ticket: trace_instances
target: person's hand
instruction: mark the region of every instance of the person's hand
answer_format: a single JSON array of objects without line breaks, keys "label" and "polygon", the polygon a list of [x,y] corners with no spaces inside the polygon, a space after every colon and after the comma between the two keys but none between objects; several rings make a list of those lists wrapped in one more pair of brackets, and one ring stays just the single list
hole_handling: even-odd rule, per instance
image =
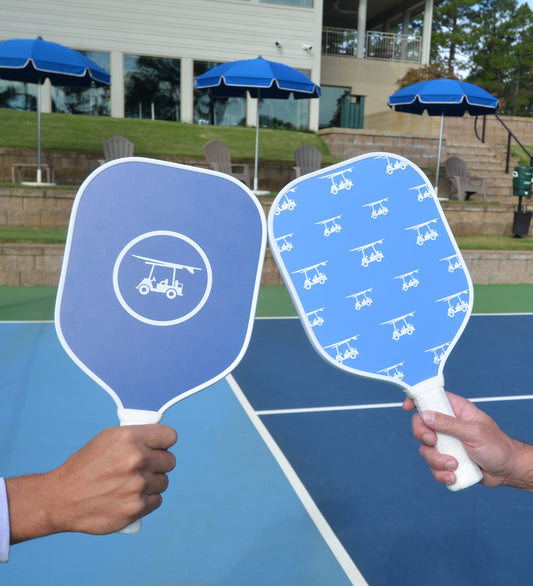
[{"label": "person's hand", "polygon": [[[420,449],[421,456],[427,461],[434,476],[439,482],[449,485],[455,482],[454,471],[457,467],[457,461],[453,457],[441,454],[434,447],[437,439],[436,432],[441,432],[457,437],[463,444],[468,455],[481,469],[483,473],[482,484],[493,488],[504,484],[527,490],[533,490],[533,485],[527,477],[527,473],[524,467],[531,456],[531,447],[515,440],[503,433],[493,419],[475,406],[472,402],[451,393],[447,393],[456,418],[426,410],[423,414],[413,414],[412,427],[415,438],[422,442]],[[403,408],[408,411],[414,409],[415,405],[412,399],[408,398],[404,401]]]},{"label": "person's hand", "polygon": [[8,495],[12,543],[54,533],[70,531],[97,534],[106,534],[120,530],[137,519],[157,509],[163,503],[161,494],[168,486],[167,474],[175,467],[175,456],[167,450],[177,442],[176,432],[168,426],[155,424],[108,428],[101,432],[57,469],[44,474],[36,474],[7,479],[6,483]]}]

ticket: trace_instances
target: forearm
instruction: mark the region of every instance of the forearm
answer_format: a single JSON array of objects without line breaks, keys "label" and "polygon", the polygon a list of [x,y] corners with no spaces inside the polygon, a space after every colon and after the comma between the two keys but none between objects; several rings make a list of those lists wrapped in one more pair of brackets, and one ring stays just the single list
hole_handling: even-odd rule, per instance
[{"label": "forearm", "polygon": [[56,495],[51,495],[45,474],[32,474],[23,476],[6,479],[6,484],[9,508],[11,540],[11,544],[61,532],[61,528],[57,516],[62,510],[56,499]]},{"label": "forearm", "polygon": [[533,446],[513,439],[514,446],[513,453],[513,464],[503,484],[512,487],[529,492],[533,492]]},{"label": "forearm", "polygon": [[7,479],[6,484],[12,544],[60,532],[81,532],[93,534],[107,534],[117,531],[160,506],[162,501],[161,493],[169,486],[167,474],[175,467],[175,456],[167,450],[176,442],[177,437],[174,429],[161,425],[145,425],[109,428],[100,433],[59,467],[44,474],[34,474]]}]

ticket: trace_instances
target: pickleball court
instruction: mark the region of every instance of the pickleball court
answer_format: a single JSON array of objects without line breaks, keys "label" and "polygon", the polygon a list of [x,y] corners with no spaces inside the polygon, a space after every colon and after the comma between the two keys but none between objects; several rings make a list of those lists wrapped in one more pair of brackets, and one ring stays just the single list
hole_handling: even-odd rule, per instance
[{"label": "pickleball court", "polygon": [[[58,535],[12,547],[10,564],[0,567],[2,585],[90,584],[250,586],[334,586],[348,584],[392,585],[473,585],[530,584],[531,495],[507,488],[492,490],[479,486],[455,494],[434,482],[418,454],[410,429],[410,417],[399,408],[404,394],[392,385],[353,377],[327,365],[312,351],[281,287],[263,289],[249,351],[229,381],[222,381],[170,408],[162,421],[178,429],[177,462],[163,507],[145,520],[140,534],[131,536]],[[111,398],[73,364],[60,347],[51,320],[55,290],[46,288],[0,289],[0,385],[3,401],[0,411],[1,473],[6,476],[47,470],[58,465],[104,427],[116,424],[116,410]],[[531,365],[533,322],[533,286],[477,286],[474,314],[445,367],[447,388],[484,402],[480,405],[511,435],[533,443]]]}]

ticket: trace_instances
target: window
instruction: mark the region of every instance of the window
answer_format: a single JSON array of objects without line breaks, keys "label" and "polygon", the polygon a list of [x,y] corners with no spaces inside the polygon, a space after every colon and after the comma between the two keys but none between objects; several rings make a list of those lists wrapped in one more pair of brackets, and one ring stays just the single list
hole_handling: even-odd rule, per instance
[{"label": "window", "polygon": [[0,108],[4,108],[21,110],[36,111],[37,107],[37,85],[14,81],[0,80]]},{"label": "window", "polygon": [[[52,86],[51,94],[52,96],[52,112],[92,115],[110,115],[110,87],[70,88],[66,86]],[[110,58],[109,53],[103,52],[79,51],[83,54],[95,62],[106,71],[110,72]]]},{"label": "window", "polygon": [[[110,87],[74,88],[63,86],[51,86],[52,112],[97,115],[110,115]],[[0,80],[0,107],[13,109],[35,111],[37,110],[37,96],[38,88],[36,84],[3,80]],[[79,51],[94,61],[109,73],[110,67],[110,60],[109,53],[101,52]]]},{"label": "window", "polygon": [[267,3],[282,4],[295,6],[313,8],[313,0],[259,0],[262,2]]},{"label": "window", "polygon": [[143,56],[125,55],[124,60],[125,90],[125,116],[131,118],[145,118],[180,121],[180,59],[160,58]]},{"label": "window", "polygon": [[350,88],[343,87],[321,86],[322,95],[321,93],[319,112],[319,128],[340,127],[341,104],[341,100],[344,95],[350,92]]},{"label": "window", "polygon": [[307,129],[309,126],[309,99],[303,99],[295,100],[291,95],[289,99],[260,99],[259,114],[260,112],[260,126],[264,126],[274,128],[299,129]]},{"label": "window", "polygon": [[[260,99],[260,104],[259,108],[260,116],[260,125],[275,128],[298,129],[309,129],[309,99],[295,99],[292,95],[287,99]],[[298,70],[303,74],[309,77],[309,71]]]},{"label": "window", "polygon": [[[246,125],[246,99],[243,97],[231,97],[227,98],[221,97],[214,97],[206,92],[195,89],[193,103],[193,122],[199,124],[204,124],[226,126]],[[194,61],[194,79],[218,65],[220,63],[210,62]]]}]

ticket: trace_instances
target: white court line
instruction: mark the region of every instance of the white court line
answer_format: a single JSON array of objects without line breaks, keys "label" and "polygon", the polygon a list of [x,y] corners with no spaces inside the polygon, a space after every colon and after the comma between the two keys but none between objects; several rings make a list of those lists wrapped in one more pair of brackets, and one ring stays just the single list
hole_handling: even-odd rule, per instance
[{"label": "white court line", "polygon": [[[400,408],[403,403],[399,402],[397,403],[366,404],[356,405],[328,406],[323,407],[268,410],[254,411],[258,416],[296,414],[316,413],[342,411],[361,410],[396,408]],[[533,400],[533,395],[517,395],[513,396],[482,397],[472,398],[468,399],[474,403],[498,402],[528,400]]]},{"label": "white court line", "polygon": [[[532,316],[533,312],[498,312],[496,313],[472,313],[470,317],[481,317],[494,316],[498,317],[513,316]],[[299,319],[298,315],[292,315],[288,316],[255,316],[255,319],[260,320],[266,320],[271,319],[275,320],[294,319]]]},{"label": "white court line", "polygon": [[510,316],[529,316],[533,315],[533,312],[500,312],[496,313],[472,313],[472,317],[476,317],[477,316],[481,317],[494,316],[498,317],[503,316],[501,317]]},{"label": "white court line", "polygon": [[2,320],[1,319],[0,324],[51,324],[55,322],[52,320]]},{"label": "white court line", "polygon": [[306,408],[280,409],[281,410],[268,410],[256,411],[255,413],[260,416],[267,415],[290,414],[311,413],[326,412],[355,410],[376,409],[401,407],[403,403],[384,403],[382,404],[373,404],[351,405],[322,407]]},{"label": "white court line", "polygon": [[284,473],[322,537],[341,566],[347,577],[354,586],[369,586],[364,578],[318,508],[294,470],[281,450],[246,398],[232,375],[228,375],[226,378],[236,397]]}]

